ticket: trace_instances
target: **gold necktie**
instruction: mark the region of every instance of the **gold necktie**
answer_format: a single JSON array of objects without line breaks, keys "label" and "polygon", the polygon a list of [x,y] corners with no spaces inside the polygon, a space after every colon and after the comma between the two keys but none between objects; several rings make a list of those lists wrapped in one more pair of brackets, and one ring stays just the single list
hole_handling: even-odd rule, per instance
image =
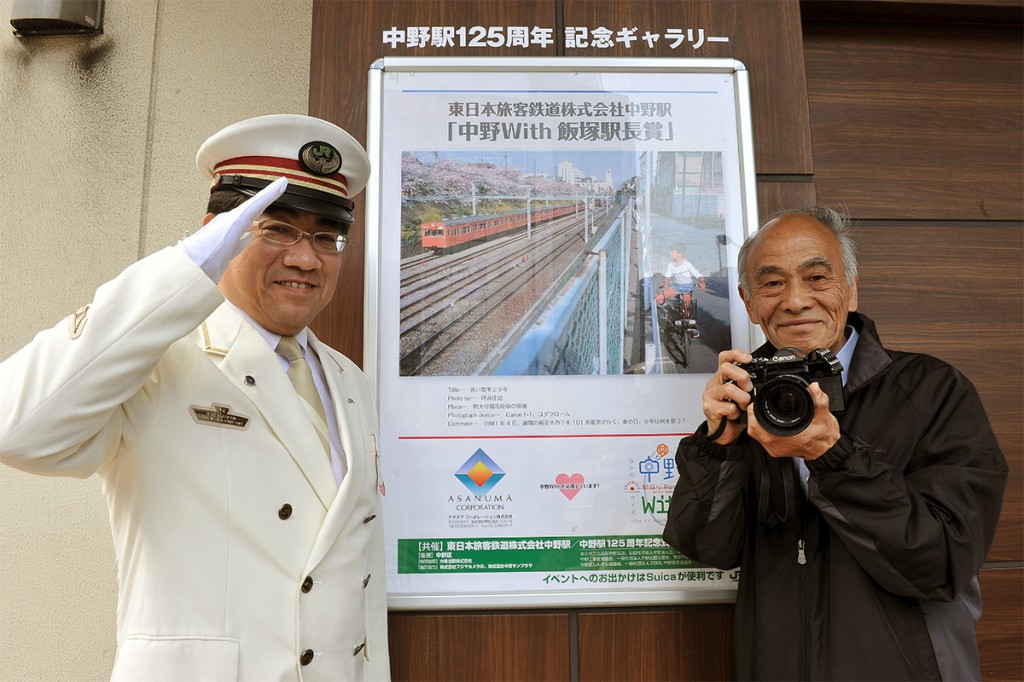
[{"label": "gold necktie", "polygon": [[305,358],[301,345],[294,337],[282,337],[276,349],[289,363],[287,374],[299,396],[308,404],[319,418],[319,423],[314,419],[314,415],[310,413],[310,417],[329,457],[330,451],[325,410],[314,382],[311,369]]}]

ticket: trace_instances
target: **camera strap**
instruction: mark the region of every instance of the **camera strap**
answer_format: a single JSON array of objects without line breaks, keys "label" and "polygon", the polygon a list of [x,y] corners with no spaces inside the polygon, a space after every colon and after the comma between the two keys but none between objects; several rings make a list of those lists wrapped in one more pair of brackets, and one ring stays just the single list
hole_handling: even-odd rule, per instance
[{"label": "camera strap", "polygon": [[708,441],[713,442],[717,440],[724,432],[728,419],[722,418],[719,425],[716,429],[714,433],[708,435],[707,438]]},{"label": "camera strap", "polygon": [[761,524],[771,528],[790,520],[795,508],[795,480],[794,467],[788,458],[780,460],[772,458],[765,453],[759,459],[760,487],[758,497],[758,519]]}]

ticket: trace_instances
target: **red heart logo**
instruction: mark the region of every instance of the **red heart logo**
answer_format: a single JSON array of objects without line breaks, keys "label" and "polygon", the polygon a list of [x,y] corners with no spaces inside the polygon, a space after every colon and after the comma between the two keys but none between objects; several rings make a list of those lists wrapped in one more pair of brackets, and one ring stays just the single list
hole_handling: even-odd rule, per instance
[{"label": "red heart logo", "polygon": [[579,473],[575,473],[570,476],[562,472],[556,477],[555,482],[559,487],[560,492],[571,501],[580,491],[585,480],[583,475]]}]

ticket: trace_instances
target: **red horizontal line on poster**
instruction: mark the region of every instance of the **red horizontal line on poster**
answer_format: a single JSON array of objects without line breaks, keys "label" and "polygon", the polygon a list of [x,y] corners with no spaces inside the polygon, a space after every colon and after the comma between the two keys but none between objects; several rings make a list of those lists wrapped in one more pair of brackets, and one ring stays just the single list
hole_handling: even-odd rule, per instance
[{"label": "red horizontal line on poster", "polygon": [[692,433],[643,433],[639,434],[555,434],[533,435],[485,435],[429,436],[398,436],[398,440],[451,440],[474,439],[533,439],[556,438],[614,438],[637,437],[683,437],[692,435]]}]

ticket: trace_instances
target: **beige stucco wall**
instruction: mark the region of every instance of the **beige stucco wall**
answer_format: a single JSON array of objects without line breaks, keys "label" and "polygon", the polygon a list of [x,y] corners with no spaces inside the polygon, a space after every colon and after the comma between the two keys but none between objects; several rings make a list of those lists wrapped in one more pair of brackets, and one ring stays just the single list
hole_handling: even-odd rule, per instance
[{"label": "beige stucco wall", "polygon": [[[93,290],[138,258],[173,243],[201,219],[207,189],[192,160],[200,143],[223,125],[249,116],[281,112],[307,113],[312,0],[106,0],[103,35],[19,39],[8,32],[12,0],[0,1],[0,359],[8,357],[42,328],[52,326],[91,298]],[[0,467],[0,679],[9,682],[108,680],[115,651],[115,568],[105,505],[96,478],[85,481],[43,478]]]}]

